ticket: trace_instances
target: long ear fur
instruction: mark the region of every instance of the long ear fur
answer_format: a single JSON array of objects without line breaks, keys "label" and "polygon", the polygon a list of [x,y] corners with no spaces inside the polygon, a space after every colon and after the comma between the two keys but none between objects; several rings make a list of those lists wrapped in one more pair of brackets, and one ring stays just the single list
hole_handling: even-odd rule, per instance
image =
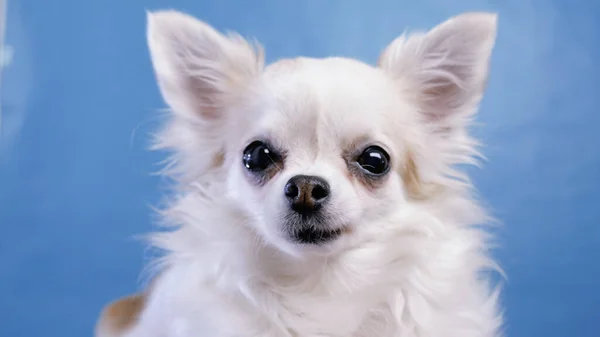
[{"label": "long ear fur", "polygon": [[491,13],[466,13],[447,20],[426,33],[415,33],[397,38],[384,50],[379,60],[379,66],[398,83],[399,91],[414,101],[418,110],[418,114],[425,130],[423,143],[413,144],[415,150],[409,162],[412,174],[409,181],[415,195],[420,199],[427,198],[448,188],[461,188],[470,183],[468,177],[457,169],[456,165],[467,164],[477,164],[477,159],[480,155],[477,150],[477,142],[470,137],[467,129],[483,95],[488,75],[489,62],[496,36],[497,16]]},{"label": "long ear fur", "polygon": [[422,115],[426,121],[437,124],[438,129],[442,131],[464,126],[466,120],[475,112],[484,90],[487,78],[490,58],[496,35],[497,15],[490,13],[466,13],[447,20],[428,32],[399,37],[386,48],[380,57],[379,66],[394,77],[407,83],[416,96]]},{"label": "long ear fur", "polygon": [[199,117],[210,120],[219,117],[229,97],[245,85],[262,70],[263,64],[262,52],[237,35],[224,36],[208,25],[188,15],[175,11],[159,11],[148,14],[147,36],[151,57],[160,88],[165,100],[175,113],[190,117]]},{"label": "long ear fur", "polygon": [[224,134],[228,131],[223,129],[236,116],[227,116],[235,111],[229,109],[237,94],[250,85],[263,69],[263,54],[259,46],[251,44],[238,35],[232,34],[224,36],[208,25],[188,15],[174,11],[159,11],[148,14],[147,38],[151,57],[158,83],[164,99],[172,112],[170,120],[157,135],[154,149],[171,151],[171,155],[162,172],[179,182],[184,184],[196,182],[210,170],[217,172],[223,161]]}]

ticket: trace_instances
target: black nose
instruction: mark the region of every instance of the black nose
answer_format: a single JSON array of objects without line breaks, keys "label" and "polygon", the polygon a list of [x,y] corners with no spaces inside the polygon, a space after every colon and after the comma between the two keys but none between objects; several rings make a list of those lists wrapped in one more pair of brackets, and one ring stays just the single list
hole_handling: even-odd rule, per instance
[{"label": "black nose", "polygon": [[320,209],[323,204],[328,198],[330,194],[330,188],[328,183],[322,178],[315,176],[297,175],[290,179],[285,186],[284,191],[286,197],[290,203],[290,207],[296,212],[304,214],[314,212]]}]

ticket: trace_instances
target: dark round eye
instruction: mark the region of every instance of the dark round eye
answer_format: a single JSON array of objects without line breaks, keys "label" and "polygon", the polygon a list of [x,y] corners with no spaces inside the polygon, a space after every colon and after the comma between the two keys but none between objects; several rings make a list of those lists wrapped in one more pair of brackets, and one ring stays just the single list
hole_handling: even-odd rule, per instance
[{"label": "dark round eye", "polygon": [[251,171],[256,172],[264,171],[265,170],[275,163],[278,157],[276,153],[270,149],[268,145],[260,141],[255,141],[248,145],[245,149],[243,153],[243,163],[246,168]]},{"label": "dark round eye", "polygon": [[381,175],[388,172],[389,166],[389,155],[381,148],[377,146],[372,146],[365,149],[360,155],[357,159],[357,163],[365,170],[369,173],[373,175]]}]

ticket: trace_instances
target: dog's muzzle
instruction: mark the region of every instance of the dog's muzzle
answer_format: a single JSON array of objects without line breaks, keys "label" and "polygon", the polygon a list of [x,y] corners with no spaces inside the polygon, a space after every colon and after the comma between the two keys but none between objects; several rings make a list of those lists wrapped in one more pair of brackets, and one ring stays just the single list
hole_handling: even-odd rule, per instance
[{"label": "dog's muzzle", "polygon": [[341,234],[341,229],[329,229],[329,220],[324,209],[330,197],[330,187],[326,180],[320,177],[303,175],[296,175],[287,182],[284,188],[284,194],[288,202],[289,208],[288,214],[286,217],[286,224],[287,230],[294,241],[305,244],[322,244],[333,240]]}]

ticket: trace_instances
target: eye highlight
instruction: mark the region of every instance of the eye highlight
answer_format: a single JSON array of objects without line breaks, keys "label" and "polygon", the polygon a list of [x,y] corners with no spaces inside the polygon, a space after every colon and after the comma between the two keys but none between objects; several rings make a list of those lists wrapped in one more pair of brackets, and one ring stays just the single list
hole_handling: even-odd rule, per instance
[{"label": "eye highlight", "polygon": [[356,162],[362,169],[364,171],[368,174],[376,176],[380,176],[388,172],[390,164],[390,158],[387,152],[377,145],[368,147],[357,157]]},{"label": "eye highlight", "polygon": [[264,171],[268,169],[279,161],[280,157],[269,145],[264,142],[260,141],[254,141],[247,146],[243,152],[243,156],[242,160],[244,165],[246,169],[252,172],[259,173]]}]

